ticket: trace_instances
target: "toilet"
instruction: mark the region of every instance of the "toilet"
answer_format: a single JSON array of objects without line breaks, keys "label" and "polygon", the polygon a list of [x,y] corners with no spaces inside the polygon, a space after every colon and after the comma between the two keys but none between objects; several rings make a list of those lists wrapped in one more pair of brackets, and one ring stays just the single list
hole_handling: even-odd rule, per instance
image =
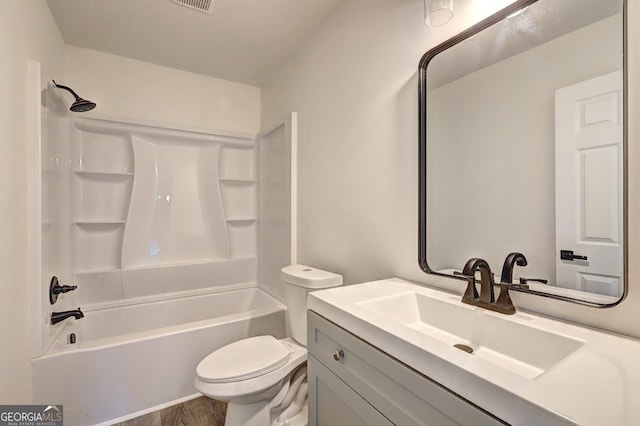
[{"label": "toilet", "polygon": [[290,265],[281,270],[288,321],[291,337],[280,339],[267,335],[253,337],[234,342],[215,351],[202,360],[196,367],[195,388],[207,397],[228,402],[225,422],[226,426],[244,425],[251,426],[306,426],[308,422],[306,370],[307,350],[307,328],[306,324],[307,292],[342,285],[342,276],[337,274],[302,265]]}]

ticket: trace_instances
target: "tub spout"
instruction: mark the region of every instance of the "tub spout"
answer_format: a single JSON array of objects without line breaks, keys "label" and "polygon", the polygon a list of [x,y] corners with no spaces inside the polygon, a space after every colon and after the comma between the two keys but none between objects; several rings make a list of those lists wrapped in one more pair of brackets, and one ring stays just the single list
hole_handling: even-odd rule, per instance
[{"label": "tub spout", "polygon": [[75,310],[66,311],[58,312],[52,312],[51,317],[51,324],[53,325],[58,323],[70,317],[74,317],[76,320],[84,317],[84,315],[79,307]]}]

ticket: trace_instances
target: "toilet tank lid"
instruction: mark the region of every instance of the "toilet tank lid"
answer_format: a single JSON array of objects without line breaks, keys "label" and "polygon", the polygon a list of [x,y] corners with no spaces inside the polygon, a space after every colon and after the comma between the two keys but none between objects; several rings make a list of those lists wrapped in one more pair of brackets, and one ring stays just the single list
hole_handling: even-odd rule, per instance
[{"label": "toilet tank lid", "polygon": [[341,285],[343,282],[343,278],[341,275],[315,268],[304,265],[297,264],[288,266],[281,269],[281,278],[287,282],[302,287],[313,289],[327,288]]}]

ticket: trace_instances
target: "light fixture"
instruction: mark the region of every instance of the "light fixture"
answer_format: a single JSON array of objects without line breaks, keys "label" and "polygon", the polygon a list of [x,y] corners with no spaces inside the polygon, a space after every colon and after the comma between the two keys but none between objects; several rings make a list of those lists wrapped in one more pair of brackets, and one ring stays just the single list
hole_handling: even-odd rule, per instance
[{"label": "light fixture", "polygon": [[424,0],[424,12],[425,24],[431,27],[436,27],[441,26],[449,22],[453,17],[453,0]]}]

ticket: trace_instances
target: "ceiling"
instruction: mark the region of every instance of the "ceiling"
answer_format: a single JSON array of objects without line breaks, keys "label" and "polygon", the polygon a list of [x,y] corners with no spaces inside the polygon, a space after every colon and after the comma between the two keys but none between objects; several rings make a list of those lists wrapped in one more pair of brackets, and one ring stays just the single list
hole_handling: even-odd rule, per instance
[{"label": "ceiling", "polygon": [[167,0],[47,0],[65,43],[178,69],[257,86],[261,85],[301,48],[314,32],[344,0],[217,0],[212,14],[196,11]]}]

